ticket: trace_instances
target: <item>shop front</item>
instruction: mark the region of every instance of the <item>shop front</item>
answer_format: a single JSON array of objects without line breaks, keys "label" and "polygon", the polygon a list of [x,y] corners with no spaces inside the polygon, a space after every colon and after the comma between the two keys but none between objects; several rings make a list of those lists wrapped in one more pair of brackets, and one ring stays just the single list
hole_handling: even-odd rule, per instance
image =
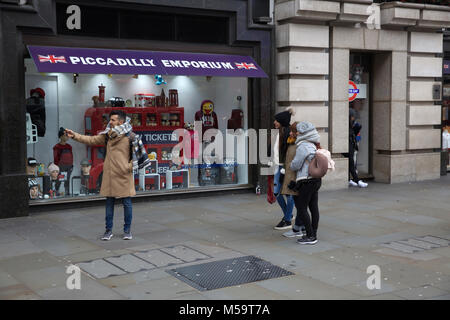
[{"label": "shop front", "polygon": [[277,66],[276,96],[278,111],[290,107],[296,110],[295,120],[308,120],[317,127],[321,136],[321,145],[329,149],[336,163],[336,170],[326,176],[323,183],[324,189],[341,189],[349,187],[349,113],[351,108],[356,111],[361,128],[359,140],[359,150],[354,159],[360,178],[386,183],[392,183],[439,179],[441,172],[441,150],[443,90],[443,28],[450,27],[450,7],[418,3],[363,0],[340,1],[328,0],[280,0],[275,3]]},{"label": "shop front", "polygon": [[[66,1],[47,1],[48,6],[32,7],[37,11],[42,10],[54,24],[53,35],[40,26],[29,26],[15,35],[10,34],[10,43],[16,42],[16,51],[2,47],[3,53],[16,54],[15,60],[23,74],[15,79],[21,92],[17,92],[24,102],[18,104],[17,113],[24,113],[17,117],[17,131],[23,128],[24,138],[8,155],[3,151],[2,163],[22,164],[27,174],[17,172],[15,178],[9,177],[16,185],[2,191],[2,217],[25,215],[30,210],[41,210],[49,206],[104,201],[99,194],[106,151],[104,145],[86,145],[68,139],[63,130],[70,129],[84,135],[98,135],[106,129],[111,111],[120,110],[125,112],[134,132],[139,135],[149,158],[149,165],[134,172],[135,187],[138,198],[175,194],[201,194],[237,190],[253,189],[257,182],[257,170],[246,161],[238,162],[237,150],[248,152],[248,143],[236,144],[236,133],[247,129],[267,127],[270,111],[270,35],[271,26],[260,26],[253,32],[249,26],[235,25],[234,17],[248,13],[235,2],[224,11],[218,11],[219,5],[212,5],[216,10],[198,12],[191,7],[187,16],[185,8],[171,7],[157,7],[128,4],[95,7],[95,3],[82,3],[77,9],[88,16],[100,8],[110,19],[115,15],[121,19],[135,15],[136,20],[145,18],[156,19],[163,30],[166,26],[175,28],[166,35],[146,33],[128,23],[120,24],[116,33],[106,28],[95,29],[91,27],[89,18],[76,29],[76,20],[70,20],[72,4]],[[206,29],[204,37],[190,38],[182,27],[183,21],[190,19],[194,27],[198,20],[226,33],[211,39]],[[226,31],[231,28],[241,28],[240,39]],[[17,204],[7,207],[8,199],[19,193]],[[2,109],[5,114],[11,111],[11,105]],[[31,15],[30,7],[22,16]],[[223,21],[222,28],[218,28],[217,21]],[[207,152],[214,157],[203,158]],[[261,110],[266,105],[267,111]]]},{"label": "shop front", "polygon": [[[450,111],[450,60],[443,60],[443,93],[442,116],[442,168],[441,170],[443,175],[450,171]],[[448,41],[444,43],[445,47],[445,58],[450,58],[450,46]]]}]

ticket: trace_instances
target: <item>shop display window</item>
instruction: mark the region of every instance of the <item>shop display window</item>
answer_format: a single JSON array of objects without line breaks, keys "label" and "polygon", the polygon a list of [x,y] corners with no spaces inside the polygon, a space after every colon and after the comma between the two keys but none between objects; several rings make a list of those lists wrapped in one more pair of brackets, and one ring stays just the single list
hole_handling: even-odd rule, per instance
[{"label": "shop display window", "polygon": [[443,93],[442,116],[442,150],[446,155],[446,164],[448,173],[450,170],[450,83],[446,83],[443,87]]},{"label": "shop display window", "polygon": [[180,117],[179,113],[162,113],[161,116],[161,126],[168,127],[175,127],[180,126]]},{"label": "shop display window", "polygon": [[[26,95],[31,107],[40,112],[28,117],[27,127],[34,128],[36,133],[34,139],[27,144],[27,158],[36,159],[36,170],[29,170],[29,187],[33,190],[31,202],[63,200],[69,201],[76,197],[98,197],[102,181],[106,147],[101,145],[88,146],[60,136],[59,132],[67,128],[84,135],[94,136],[105,130],[109,122],[109,115],[112,110],[119,109],[125,111],[136,134],[140,136],[151,161],[149,166],[134,174],[136,193],[169,192],[175,189],[213,188],[222,185],[229,187],[248,184],[248,164],[236,164],[236,159],[226,159],[222,165],[218,161],[210,163],[193,163],[193,158],[199,155],[199,144],[206,148],[207,142],[200,139],[194,140],[194,121],[202,121],[200,135],[210,128],[218,129],[224,137],[228,128],[248,128],[248,108],[247,104],[248,78],[189,76],[164,76],[165,84],[156,84],[154,75],[98,74],[78,74],[76,83],[72,73],[39,73],[31,59],[25,59],[26,71]],[[185,128],[191,137],[191,163],[174,164],[174,147],[180,142],[173,131]],[[60,172],[53,180],[49,168],[54,163]],[[238,125],[229,126],[234,114],[239,114]],[[55,160],[56,149],[64,154]],[[223,142],[224,150],[230,144]]]},{"label": "shop display window", "polygon": [[154,113],[148,113],[146,119],[146,126],[150,127],[154,127],[158,126],[157,119],[157,115]]},{"label": "shop display window", "polygon": [[141,115],[137,113],[132,113],[134,114],[127,114],[127,115],[131,120],[130,122],[133,127],[138,127],[142,126],[142,124]]}]

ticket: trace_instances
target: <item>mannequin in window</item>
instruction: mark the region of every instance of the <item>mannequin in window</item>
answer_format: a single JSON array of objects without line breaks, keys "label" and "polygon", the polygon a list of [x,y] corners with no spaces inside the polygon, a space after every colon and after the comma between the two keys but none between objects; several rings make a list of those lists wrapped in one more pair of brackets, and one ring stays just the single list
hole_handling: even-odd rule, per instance
[{"label": "mannequin in window", "polygon": [[26,174],[31,178],[36,176],[36,172],[37,162],[35,158],[31,157],[28,157],[26,163]]},{"label": "mannequin in window", "polygon": [[89,192],[89,183],[90,177],[91,161],[87,159],[83,159],[80,164],[81,168],[81,185],[80,194],[88,194]]},{"label": "mannequin in window", "polygon": [[44,137],[46,130],[46,121],[45,98],[45,91],[41,88],[30,89],[30,97],[26,101],[26,109],[28,114],[29,112],[31,119],[32,123],[36,125],[39,137]]},{"label": "mannequin in window", "polygon": [[[201,106],[200,110],[195,113],[195,121],[201,121],[202,123],[202,134],[204,140],[204,136],[205,132],[209,129],[218,129],[218,122],[216,113],[214,111],[214,103],[210,100],[204,100],[201,104]],[[211,141],[215,141],[212,137]]]},{"label": "mannequin in window", "polygon": [[56,165],[60,168],[60,172],[67,172],[65,183],[64,181],[65,194],[68,195],[69,193],[69,184],[70,178],[73,168],[73,159],[72,146],[67,143],[68,137],[64,133],[65,129],[61,127],[58,133],[59,143],[53,147],[54,163]]},{"label": "mannequin in window", "polygon": [[39,190],[39,186],[36,179],[32,178],[29,178],[28,180],[29,194],[29,198],[32,200],[38,199],[42,198],[42,197]]},{"label": "mannequin in window", "polygon": [[53,163],[51,163],[48,167],[48,173],[50,177],[50,180],[49,189],[46,193],[50,194],[51,197],[55,196],[59,196],[60,194],[59,189],[60,191],[60,186],[61,182],[59,180],[59,176],[60,170],[58,166]]},{"label": "mannequin in window", "polygon": [[40,186],[39,185],[36,178],[36,172],[37,162],[35,158],[31,157],[28,157],[26,163],[26,173],[28,177],[29,195],[30,199],[37,199],[41,198]]}]

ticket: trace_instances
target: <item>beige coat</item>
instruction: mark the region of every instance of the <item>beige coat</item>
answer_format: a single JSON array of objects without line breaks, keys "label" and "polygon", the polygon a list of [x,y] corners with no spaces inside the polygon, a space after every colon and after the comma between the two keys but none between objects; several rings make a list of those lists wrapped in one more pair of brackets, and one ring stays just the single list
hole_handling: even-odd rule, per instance
[{"label": "beige coat", "polygon": [[290,144],[288,147],[286,154],[286,160],[284,166],[285,170],[285,174],[281,191],[281,194],[286,195],[294,195],[294,196],[298,195],[298,193],[293,191],[288,188],[288,184],[293,180],[294,182],[296,179],[296,171],[294,171],[290,169],[290,165],[295,156],[297,147],[295,144]]},{"label": "beige coat", "polygon": [[[106,147],[107,152],[103,167],[103,174],[100,195],[107,197],[111,197],[122,198],[136,195],[134,179],[132,167],[132,161],[130,161],[130,145],[129,138],[124,135],[116,136],[112,137],[111,134]],[[105,135],[87,136],[75,133],[73,139],[79,142],[90,145],[105,145]]]}]

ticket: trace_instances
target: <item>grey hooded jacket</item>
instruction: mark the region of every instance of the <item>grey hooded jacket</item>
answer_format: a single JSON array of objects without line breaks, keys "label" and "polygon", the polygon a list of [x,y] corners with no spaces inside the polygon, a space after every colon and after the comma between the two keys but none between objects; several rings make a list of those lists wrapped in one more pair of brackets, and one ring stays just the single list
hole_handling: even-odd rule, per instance
[{"label": "grey hooded jacket", "polygon": [[297,124],[297,131],[300,133],[297,137],[296,142],[297,147],[295,156],[291,163],[290,168],[295,171],[297,171],[296,176],[296,181],[308,178],[309,163],[313,158],[315,154],[317,149],[314,143],[320,143],[320,137],[315,127],[311,123],[307,122],[301,122]]}]

